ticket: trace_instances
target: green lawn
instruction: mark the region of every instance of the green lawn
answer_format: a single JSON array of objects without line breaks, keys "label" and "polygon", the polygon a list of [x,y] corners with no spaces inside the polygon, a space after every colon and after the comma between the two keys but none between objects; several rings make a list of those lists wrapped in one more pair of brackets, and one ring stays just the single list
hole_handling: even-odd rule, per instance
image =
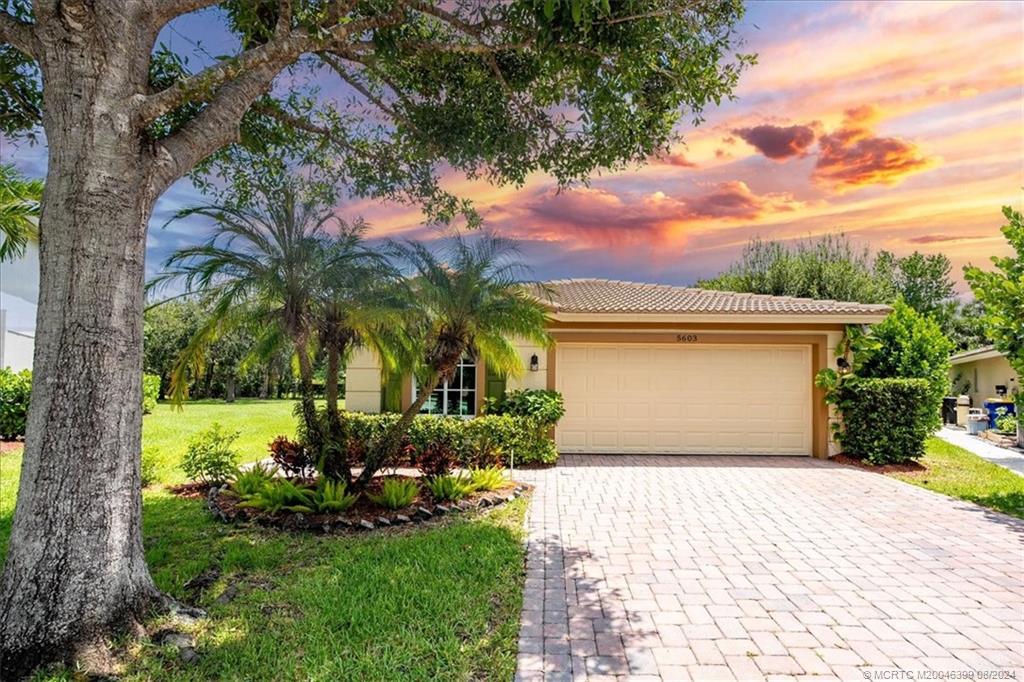
[{"label": "green lawn", "polygon": [[927,443],[926,456],[919,462],[927,468],[921,472],[888,474],[899,479],[953,497],[969,501],[1020,518],[1024,518],[1024,478],[1000,466],[990,462],[964,449],[932,436]]},{"label": "green lawn", "polygon": [[[146,555],[158,586],[177,598],[207,609],[211,617],[195,630],[201,659],[194,665],[181,664],[171,652],[149,644],[132,644],[126,654],[125,680],[273,680],[510,679],[514,672],[523,575],[522,521],[527,502],[519,500],[488,515],[447,520],[443,525],[356,537],[295,535],[275,531],[243,529],[214,522],[200,501],[177,498],[159,484],[143,492]],[[176,464],[189,435],[215,421],[244,431],[239,443],[249,461],[265,456],[266,443],[277,433],[294,433],[290,402],[241,401],[234,406],[212,403],[189,405],[179,414],[162,405],[144,420],[144,442],[162,447],[161,480],[168,484],[184,479]],[[20,454],[0,457],[0,560],[6,550],[21,458]],[[201,591],[187,591],[184,583],[205,572],[217,572],[214,583]],[[217,600],[230,583],[238,584],[237,596],[224,604]],[[68,671],[55,670],[40,675],[40,679],[70,679]]]},{"label": "green lawn", "polygon": [[295,400],[272,400],[240,399],[231,405],[219,400],[186,402],[180,409],[164,403],[158,404],[154,412],[143,417],[143,447],[156,447],[159,451],[158,480],[167,483],[180,483],[187,480],[179,465],[190,437],[217,421],[227,429],[240,431],[240,436],[234,447],[241,453],[241,462],[254,461],[268,456],[267,445],[278,434],[294,437],[296,421],[293,412]]}]

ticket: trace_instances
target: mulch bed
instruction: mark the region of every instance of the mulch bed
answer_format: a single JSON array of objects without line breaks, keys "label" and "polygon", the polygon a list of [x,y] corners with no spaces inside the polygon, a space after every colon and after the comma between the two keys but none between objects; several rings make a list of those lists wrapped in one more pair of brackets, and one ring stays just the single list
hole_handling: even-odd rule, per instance
[{"label": "mulch bed", "polygon": [[[497,490],[476,492],[457,502],[437,502],[428,489],[423,488],[410,506],[397,510],[386,509],[372,502],[364,492],[354,505],[343,514],[281,512],[270,514],[256,509],[238,506],[242,500],[226,487],[210,487],[206,493],[208,509],[220,520],[231,523],[249,523],[286,530],[309,531],[327,533],[362,531],[426,522],[445,516],[473,510],[492,508],[512,501],[531,490],[532,486],[511,481]],[[376,494],[386,478],[409,478],[402,476],[383,476],[374,479],[368,487],[367,493]],[[192,490],[183,491],[187,497],[193,497]],[[197,484],[178,487],[188,488]]]},{"label": "mulch bed", "polygon": [[23,449],[24,445],[24,442],[19,440],[10,441],[4,440],[0,440],[0,455],[7,454],[12,454]]},{"label": "mulch bed", "polygon": [[866,470],[882,474],[893,473],[923,473],[927,471],[927,468],[918,462],[911,462],[900,464],[874,465],[857,458],[842,453],[837,455],[830,457],[830,461],[845,465],[854,466]]}]

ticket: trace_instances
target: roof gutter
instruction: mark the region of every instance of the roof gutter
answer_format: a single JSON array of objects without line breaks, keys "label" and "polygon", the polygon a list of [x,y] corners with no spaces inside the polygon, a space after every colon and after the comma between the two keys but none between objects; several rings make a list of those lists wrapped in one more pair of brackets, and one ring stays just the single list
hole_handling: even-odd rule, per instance
[{"label": "roof gutter", "polygon": [[637,322],[650,323],[654,322],[679,323],[752,323],[775,324],[781,323],[796,324],[802,323],[851,324],[876,324],[887,318],[888,312],[845,314],[788,314],[766,313],[705,313],[701,314],[655,313],[573,313],[553,311],[550,316],[553,320],[568,322]]}]

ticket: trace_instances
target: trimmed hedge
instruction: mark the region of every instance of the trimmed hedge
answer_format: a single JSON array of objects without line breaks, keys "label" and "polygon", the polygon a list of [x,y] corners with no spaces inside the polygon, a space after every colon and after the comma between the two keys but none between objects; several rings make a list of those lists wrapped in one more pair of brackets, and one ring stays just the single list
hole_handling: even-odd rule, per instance
[{"label": "trimmed hedge", "polygon": [[11,440],[25,435],[27,415],[29,405],[31,384],[31,373],[28,369],[17,373],[8,368],[0,368],[0,439]]},{"label": "trimmed hedge", "polygon": [[142,389],[143,398],[142,402],[143,414],[149,414],[155,408],[160,395],[161,379],[159,375],[149,374],[143,374]]},{"label": "trimmed hedge", "polygon": [[507,392],[499,398],[488,398],[485,403],[485,413],[491,415],[507,415],[533,418],[542,428],[549,428],[555,426],[565,413],[563,396],[558,392],[553,390],[533,389],[521,389]]},{"label": "trimmed hedge", "polygon": [[851,378],[836,388],[836,404],[842,415],[842,426],[837,438],[847,453],[876,465],[905,463],[920,458],[925,453],[925,441],[932,431],[933,413],[932,387],[927,379],[879,378]]},{"label": "trimmed hedge", "polygon": [[[508,415],[486,415],[470,419],[429,415],[417,415],[408,433],[408,440],[413,449],[413,458],[424,451],[430,443],[443,442],[453,446],[463,464],[474,461],[483,442],[496,447],[503,463],[507,466],[514,455],[514,465],[540,463],[551,464],[557,460],[558,454],[554,444],[542,426],[533,418]],[[382,435],[388,427],[400,418],[397,414],[367,414],[351,412],[342,414],[343,428],[356,442],[368,443]]]}]

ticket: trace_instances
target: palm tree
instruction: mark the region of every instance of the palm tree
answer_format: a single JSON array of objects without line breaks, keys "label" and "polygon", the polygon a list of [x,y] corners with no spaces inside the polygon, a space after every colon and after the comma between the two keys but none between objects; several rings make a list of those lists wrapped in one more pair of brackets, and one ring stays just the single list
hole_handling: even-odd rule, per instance
[{"label": "palm tree", "polygon": [[42,180],[24,178],[11,164],[0,165],[0,262],[22,257],[28,243],[38,241],[38,228],[37,224],[44,185]]},{"label": "palm tree", "polygon": [[287,181],[282,186],[258,189],[251,206],[206,204],[181,210],[174,219],[200,215],[215,221],[214,233],[206,243],[177,250],[165,261],[165,271],[149,283],[150,288],[183,281],[186,295],[200,295],[208,305],[208,318],[179,357],[172,381],[172,398],[179,402],[187,396],[187,369],[201,366],[204,348],[228,329],[249,324],[262,328],[257,352],[274,352],[290,341],[299,365],[301,410],[308,436],[315,443],[321,442],[313,395],[313,364],[311,354],[315,331],[313,306],[323,270],[325,226],[337,218],[316,201],[304,199],[299,184]]},{"label": "palm tree", "polygon": [[524,370],[513,340],[520,337],[546,347],[552,342],[547,332],[547,310],[537,294],[538,288],[525,286],[520,276],[526,269],[517,259],[518,249],[513,242],[486,232],[470,239],[460,236],[452,237],[438,256],[421,244],[412,242],[393,245],[394,252],[411,266],[410,288],[414,311],[408,318],[405,330],[419,342],[422,354],[414,368],[419,384],[418,396],[396,423],[370,448],[363,470],[355,483],[356,490],[363,488],[384,463],[395,455],[414,418],[441,382],[452,377],[461,358],[468,354],[480,358],[490,367],[502,374],[516,375]]},{"label": "palm tree", "polygon": [[338,424],[338,382],[341,363],[355,347],[371,346],[381,358],[386,370],[394,370],[402,357],[409,356],[409,341],[400,333],[409,303],[404,279],[384,255],[367,248],[363,243],[367,227],[361,219],[340,231],[336,238],[325,241],[320,286],[315,295],[316,320],[318,339],[327,357],[325,384],[326,411],[329,423]]}]

